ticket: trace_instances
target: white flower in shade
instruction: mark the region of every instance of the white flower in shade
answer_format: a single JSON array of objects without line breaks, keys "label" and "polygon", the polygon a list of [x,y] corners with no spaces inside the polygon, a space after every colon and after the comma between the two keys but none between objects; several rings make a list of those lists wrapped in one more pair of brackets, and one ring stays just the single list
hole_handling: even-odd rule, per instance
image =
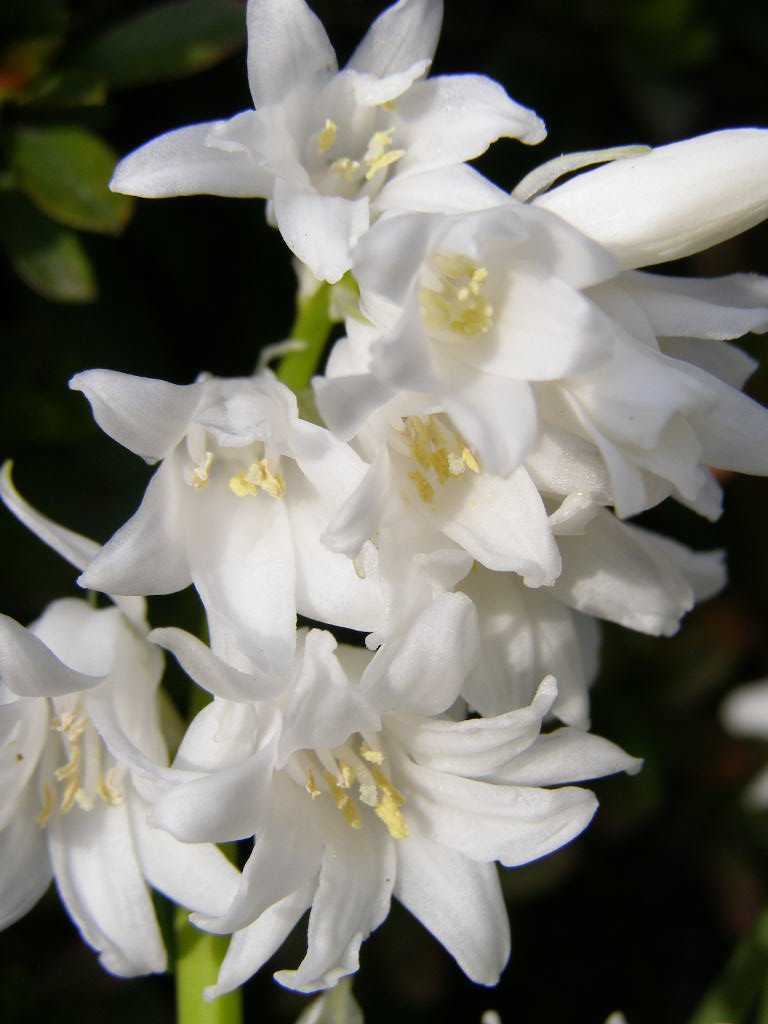
[{"label": "white flower in shade", "polygon": [[101,427],[113,438],[148,461],[162,460],[134,517],[111,538],[79,579],[83,586],[112,593],[149,595],[174,592],[193,582],[205,606],[213,648],[229,659],[242,650],[251,664],[268,662],[280,671],[290,665],[295,638],[296,611],[318,620],[367,631],[377,626],[380,612],[380,596],[373,572],[360,577],[350,557],[330,551],[319,539],[322,531],[366,471],[358,456],[323,428],[299,419],[294,394],[269,373],[241,379],[201,379],[187,387],[103,370],[94,370],[76,375],[70,385],[85,394]]},{"label": "white flower in shade", "polygon": [[52,604],[28,630],[4,615],[0,621],[0,928],[11,924],[33,907],[54,877],[61,900],[87,943],[99,952],[102,965],[114,974],[128,976],[165,970],[166,956],[148,888],[149,884],[184,906],[207,913],[222,913],[237,891],[238,873],[212,844],[185,844],[147,824],[148,806],[127,765],[103,739],[100,723],[105,716],[117,723],[118,732],[160,770],[168,761],[159,723],[157,692],[163,661],[158,650],[116,607],[97,610],[80,600],[66,599]]},{"label": "white flower in shade", "polygon": [[[721,710],[721,719],[726,729],[735,736],[768,740],[768,680],[763,679],[738,688],[724,700]],[[747,801],[756,807],[765,808],[768,804],[768,765],[750,783],[745,794]]]},{"label": "white flower in shade", "polygon": [[457,192],[473,196],[495,191],[481,176],[464,165],[500,137],[514,137],[528,143],[540,142],[545,133],[539,118],[509,98],[501,86],[482,75],[441,76],[425,81],[437,43],[442,17],[442,0],[400,0],[376,19],[342,71],[338,71],[335,54],[321,23],[302,0],[249,0],[247,8],[249,86],[255,107],[230,119],[188,126],[162,135],[125,157],[115,169],[111,189],[148,198],[198,193],[268,197],[276,223],[289,247],[319,277],[335,282],[348,269],[350,248],[392,200],[397,208],[418,209],[422,194],[447,193],[452,210]]},{"label": "white flower in shade", "polygon": [[471,602],[462,594],[444,594],[413,619],[407,632],[372,655],[362,649],[339,647],[328,633],[314,630],[303,635],[292,674],[264,685],[263,699],[254,699],[255,680],[218,660],[201,642],[179,630],[155,630],[151,638],[173,652],[188,673],[216,697],[191,723],[173,768],[198,774],[183,784],[169,787],[153,806],[151,823],[186,841],[256,836],[237,896],[225,914],[193,917],[201,928],[234,935],[210,998],[239,986],[273,954],[309,907],[308,954],[296,970],[278,972],[279,983],[304,992],[329,987],[357,968],[360,942],[385,919],[393,893],[440,940],[474,982],[495,984],[509,954],[508,925],[494,862],[517,866],[566,844],[587,825],[597,804],[587,790],[561,784],[639,767],[639,763],[605,740],[568,727],[542,736],[541,723],[556,698],[556,683],[545,678],[530,705],[498,717],[462,720],[459,692],[477,651],[475,617]]}]

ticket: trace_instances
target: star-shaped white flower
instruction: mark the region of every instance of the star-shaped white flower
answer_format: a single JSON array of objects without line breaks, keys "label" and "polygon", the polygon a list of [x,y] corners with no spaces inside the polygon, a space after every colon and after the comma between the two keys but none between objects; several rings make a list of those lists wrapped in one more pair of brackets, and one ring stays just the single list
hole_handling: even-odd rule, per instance
[{"label": "star-shaped white flower", "polygon": [[343,70],[338,72],[335,54],[321,23],[302,0],[248,0],[248,80],[255,107],[228,120],[194,125],[172,131],[147,143],[118,163],[110,186],[113,190],[149,198],[197,193],[268,197],[275,220],[288,246],[319,277],[336,282],[350,266],[350,249],[378,215],[389,208],[389,186],[395,208],[418,209],[423,194],[467,188],[472,194],[486,192],[485,179],[464,165],[500,137],[516,137],[529,144],[542,140],[544,127],[534,113],[511,100],[500,85],[481,75],[442,76],[425,81],[437,43],[442,17],[442,0],[400,0],[376,19]]}]

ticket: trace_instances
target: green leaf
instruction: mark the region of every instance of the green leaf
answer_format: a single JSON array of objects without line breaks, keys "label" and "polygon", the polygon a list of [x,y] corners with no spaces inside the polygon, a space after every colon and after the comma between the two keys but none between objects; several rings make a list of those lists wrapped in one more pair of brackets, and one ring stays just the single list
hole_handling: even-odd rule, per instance
[{"label": "green leaf", "polygon": [[184,0],[180,2],[158,6],[121,23],[82,49],[75,58],[77,64],[93,69],[102,75],[111,87],[125,87],[181,77],[200,71],[213,65],[245,45],[246,35],[243,5],[233,0]]},{"label": "green leaf", "polygon": [[175,916],[176,958],[175,973],[177,1005],[176,1024],[239,1024],[242,1020],[242,995],[239,989],[222,996],[210,1003],[203,1002],[202,988],[215,983],[219,967],[227,948],[229,936],[208,934],[195,928],[188,922],[188,912],[177,906]]},{"label": "green leaf", "polygon": [[131,214],[133,203],[129,197],[110,193],[107,186],[117,158],[113,150],[97,136],[78,126],[51,125],[19,128],[10,135],[8,157],[17,185],[41,211],[66,226],[102,233],[120,233]]},{"label": "green leaf", "polygon": [[107,93],[105,80],[91,71],[82,69],[66,69],[47,74],[38,79],[17,96],[17,102],[32,105],[50,107],[70,107],[104,105]]},{"label": "green leaf", "polygon": [[46,298],[57,302],[78,303],[93,301],[97,296],[97,287],[93,269],[78,237],[75,233],[52,222],[33,207],[17,191],[0,194],[0,243],[16,273],[31,289]]},{"label": "green leaf", "polygon": [[745,1024],[768,974],[768,909],[764,909],[750,932],[740,941],[721,975],[706,994],[690,1020],[690,1024]]}]

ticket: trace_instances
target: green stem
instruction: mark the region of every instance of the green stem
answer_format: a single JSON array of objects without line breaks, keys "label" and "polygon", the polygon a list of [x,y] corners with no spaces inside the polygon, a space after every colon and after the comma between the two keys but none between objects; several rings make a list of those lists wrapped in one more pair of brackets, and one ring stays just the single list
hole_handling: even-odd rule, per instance
[{"label": "green stem", "polygon": [[[708,991],[691,1018],[689,1024],[742,1024],[747,1018],[768,975],[768,909],[764,909],[750,932],[740,941],[721,975]],[[761,1016],[760,1021],[767,1019]]]},{"label": "green stem", "polygon": [[220,965],[228,944],[229,936],[215,935],[200,931],[189,923],[187,911],[178,906],[175,911],[174,927],[176,942],[175,982],[176,988],[177,1024],[241,1024],[243,1019],[241,990],[237,989],[208,1003],[203,1001],[202,992],[204,987],[215,983]]},{"label": "green stem", "polygon": [[279,362],[276,375],[280,381],[296,392],[308,387],[309,382],[319,363],[332,328],[332,324],[328,312],[330,285],[323,282],[309,298],[299,305],[294,323],[291,329],[291,338],[307,343],[302,350],[286,354]]}]

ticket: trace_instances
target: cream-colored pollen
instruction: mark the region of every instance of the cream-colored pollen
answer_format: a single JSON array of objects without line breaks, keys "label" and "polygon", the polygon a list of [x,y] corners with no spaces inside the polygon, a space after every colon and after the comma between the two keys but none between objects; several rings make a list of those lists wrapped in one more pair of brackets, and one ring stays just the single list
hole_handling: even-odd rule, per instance
[{"label": "cream-colored pollen", "polygon": [[494,310],[481,292],[489,274],[486,267],[476,265],[469,257],[461,254],[439,253],[433,255],[431,260],[437,279],[433,284],[423,286],[418,292],[422,316],[425,323],[441,330],[448,330],[465,337],[473,337],[487,332],[492,327]]},{"label": "cream-colored pollen", "polygon": [[322,155],[334,144],[337,134],[337,124],[329,118],[326,118],[325,124],[322,130],[318,133],[317,142],[318,154]]},{"label": "cream-colored pollen", "polygon": [[365,740],[361,741],[359,750],[362,757],[371,764],[377,765],[381,765],[384,759],[384,755],[381,751],[371,748]]},{"label": "cream-colored pollen", "polygon": [[56,801],[54,790],[46,784],[41,785],[41,793],[43,805],[41,810],[35,818],[36,823],[43,827],[46,825],[52,814],[55,809]]},{"label": "cream-colored pollen", "polygon": [[114,767],[107,772],[106,776],[102,775],[99,777],[98,788],[98,793],[102,800],[110,806],[116,807],[124,802],[124,796],[115,783],[114,778]]},{"label": "cream-colored pollen", "polygon": [[313,800],[317,799],[321,794],[321,790],[317,787],[314,776],[310,768],[307,768],[306,773],[306,780],[305,789]]},{"label": "cream-colored pollen", "polygon": [[194,488],[198,490],[203,488],[208,485],[210,468],[214,459],[214,453],[210,451],[206,451],[203,461],[193,469],[189,483]]},{"label": "cream-colored pollen", "polygon": [[407,475],[415,484],[419,497],[426,503],[433,503],[435,495],[434,488],[424,473],[434,472],[438,484],[443,485],[451,478],[460,478],[467,469],[478,474],[480,469],[477,459],[462,439],[449,428],[442,425],[434,415],[424,419],[418,416],[410,416],[405,419],[401,435],[409,448],[410,454],[419,469],[410,471]]},{"label": "cream-colored pollen", "polygon": [[281,498],[285,494],[286,484],[284,479],[279,472],[272,473],[268,467],[266,458],[251,463],[247,471],[241,471],[233,475],[228,482],[229,489],[238,497],[243,497],[247,495],[256,496],[260,490],[274,498]]},{"label": "cream-colored pollen", "polygon": [[337,809],[341,811],[350,827],[356,830],[360,830],[361,824],[359,814],[352,798],[338,786],[336,781],[330,772],[325,772],[325,779],[332,797],[336,805]]},{"label": "cream-colored pollen", "polygon": [[[340,175],[348,182],[357,181],[364,167],[364,176],[366,181],[371,181],[379,171],[383,171],[401,159],[405,154],[405,150],[391,148],[392,138],[394,132],[393,128],[374,132],[367,144],[366,150],[361,161],[345,156],[341,157],[333,161],[330,166],[331,171]],[[320,145],[320,134],[318,140],[318,149]]]}]

